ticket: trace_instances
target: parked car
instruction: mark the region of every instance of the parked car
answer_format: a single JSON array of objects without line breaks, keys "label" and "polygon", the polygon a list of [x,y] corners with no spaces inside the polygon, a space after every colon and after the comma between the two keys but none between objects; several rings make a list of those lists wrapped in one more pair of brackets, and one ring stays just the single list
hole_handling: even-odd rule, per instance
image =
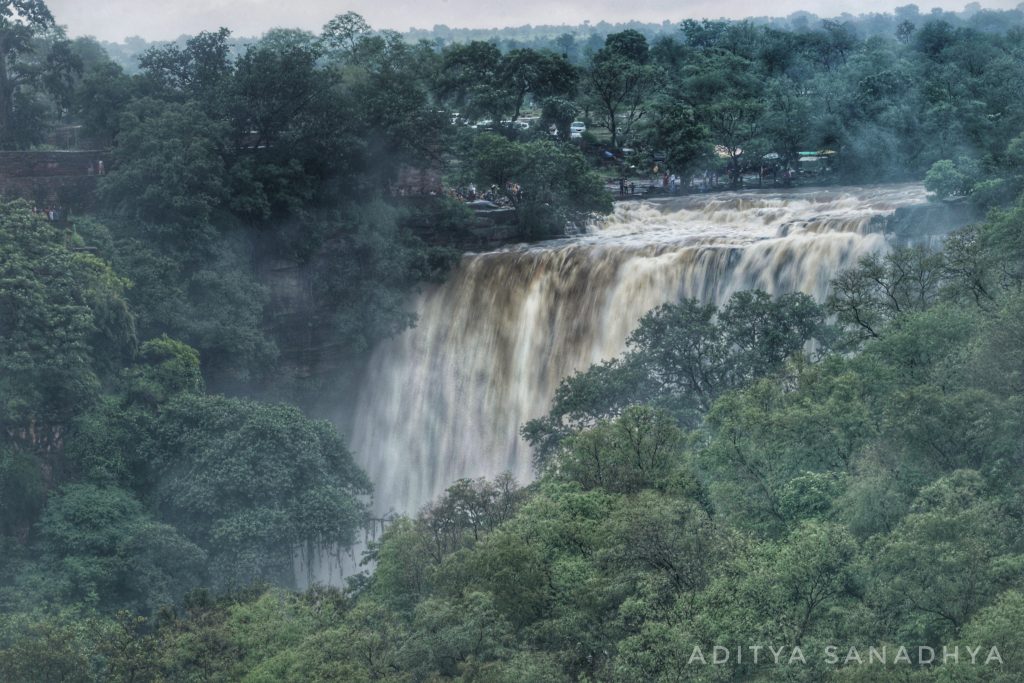
[{"label": "parked car", "polygon": [[467,202],[466,205],[476,211],[483,211],[500,210],[502,207],[495,203],[484,199],[479,199],[477,200]]}]

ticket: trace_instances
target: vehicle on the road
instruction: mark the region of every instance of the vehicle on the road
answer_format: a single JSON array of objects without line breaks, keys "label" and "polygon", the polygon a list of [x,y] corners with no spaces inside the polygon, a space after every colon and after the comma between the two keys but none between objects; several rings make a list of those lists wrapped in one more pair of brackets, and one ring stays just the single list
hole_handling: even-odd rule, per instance
[{"label": "vehicle on the road", "polygon": [[502,209],[502,207],[495,203],[488,200],[480,199],[466,202],[466,205],[476,211],[489,211]]}]

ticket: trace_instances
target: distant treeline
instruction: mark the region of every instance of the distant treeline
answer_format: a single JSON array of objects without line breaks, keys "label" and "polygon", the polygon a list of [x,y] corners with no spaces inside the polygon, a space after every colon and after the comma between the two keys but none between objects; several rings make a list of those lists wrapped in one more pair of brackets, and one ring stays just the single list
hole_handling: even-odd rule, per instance
[{"label": "distant treeline", "polygon": [[[663,36],[670,36],[678,33],[679,23],[667,20],[659,23],[638,21],[582,23],[578,24],[527,25],[497,28],[461,28],[438,24],[429,29],[414,28],[402,34],[411,42],[424,40],[441,46],[476,41],[492,42],[504,51],[522,48],[550,50],[565,53],[573,62],[580,62],[601,48],[607,35],[627,30],[635,30],[651,41]],[[902,21],[917,23],[938,20],[957,28],[969,28],[983,32],[996,33],[1024,25],[1024,11],[1019,7],[1008,10],[984,9],[978,2],[971,2],[960,12],[948,11],[937,8],[924,12],[914,3],[899,7],[892,13],[865,13],[823,17],[810,12],[798,11],[784,17],[759,16],[730,22],[735,23],[742,21],[779,30],[808,31],[818,26],[826,19],[849,25],[860,37],[892,36]],[[191,36],[183,35],[173,41],[149,41],[138,36],[129,37],[119,42],[99,41],[112,59],[130,72],[138,69],[138,59],[148,48],[171,44],[183,47]],[[236,37],[229,42],[235,54],[243,53],[246,47],[259,41],[259,37]]]}]

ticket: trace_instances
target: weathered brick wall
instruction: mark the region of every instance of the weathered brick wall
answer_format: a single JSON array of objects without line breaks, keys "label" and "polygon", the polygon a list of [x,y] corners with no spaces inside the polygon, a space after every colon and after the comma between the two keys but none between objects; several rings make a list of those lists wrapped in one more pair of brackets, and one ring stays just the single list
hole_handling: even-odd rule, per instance
[{"label": "weathered brick wall", "polygon": [[105,171],[109,169],[110,157],[107,151],[23,151],[19,152],[0,152],[0,195],[7,197],[21,197],[41,207],[52,206],[79,210],[88,209],[92,204],[101,161]]},{"label": "weathered brick wall", "polygon": [[95,175],[98,171],[99,162],[102,161],[106,167],[110,164],[109,154],[105,151],[36,151],[0,152],[0,179],[45,177],[90,176],[90,164]]}]

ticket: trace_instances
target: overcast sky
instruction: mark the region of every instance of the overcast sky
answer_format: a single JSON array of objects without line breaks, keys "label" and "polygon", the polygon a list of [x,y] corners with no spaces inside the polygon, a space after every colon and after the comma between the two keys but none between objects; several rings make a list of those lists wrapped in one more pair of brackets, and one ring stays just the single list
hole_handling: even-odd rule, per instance
[{"label": "overcast sky", "polygon": [[[330,17],[350,10],[362,14],[374,28],[429,28],[438,23],[458,27],[485,28],[531,24],[580,24],[585,20],[614,22],[635,19],[645,21],[680,20],[684,18],[740,18],[753,15],[784,16],[801,9],[829,17],[845,12],[891,11],[895,6],[910,4],[911,0],[701,0],[349,0],[143,0],[47,0],[58,22],[67,26],[71,36],[92,35],[104,40],[119,41],[136,34],[150,40],[174,39],[180,35],[227,26],[238,36],[258,36],[271,27],[283,26],[318,30]],[[960,11],[966,2],[918,2],[923,13],[936,6]],[[986,0],[981,3],[985,8],[1004,9],[1015,7],[1021,0]]]}]

